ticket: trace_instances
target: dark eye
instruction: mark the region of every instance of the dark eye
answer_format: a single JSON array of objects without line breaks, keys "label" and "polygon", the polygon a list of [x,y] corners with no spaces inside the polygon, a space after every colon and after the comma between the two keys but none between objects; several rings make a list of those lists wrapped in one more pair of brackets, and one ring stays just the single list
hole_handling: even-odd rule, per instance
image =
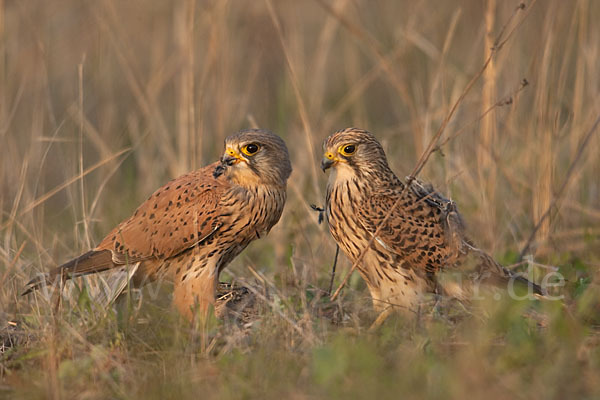
[{"label": "dark eye", "polygon": [[340,148],[340,153],[344,155],[349,155],[353,154],[356,150],[356,145],[352,144],[348,144],[350,145],[345,145]]},{"label": "dark eye", "polygon": [[252,155],[256,153],[260,148],[260,146],[256,144],[252,143],[247,145],[246,145],[242,148],[242,152],[247,155]]}]

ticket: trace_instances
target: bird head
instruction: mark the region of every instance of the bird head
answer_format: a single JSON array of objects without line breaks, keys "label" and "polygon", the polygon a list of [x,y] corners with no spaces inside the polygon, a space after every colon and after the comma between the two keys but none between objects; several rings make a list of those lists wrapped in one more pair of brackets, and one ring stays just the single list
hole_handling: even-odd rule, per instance
[{"label": "bird head", "polygon": [[221,160],[221,165],[215,173],[222,174],[232,181],[243,186],[250,186],[260,184],[267,185],[284,186],[291,173],[292,169],[287,148],[283,140],[278,136],[266,130],[258,129],[246,129],[227,137],[225,141],[225,150]]},{"label": "bird head", "polygon": [[334,133],[327,138],[324,143],[324,154],[321,163],[321,167],[324,172],[331,167],[335,172],[330,179],[334,179],[344,176],[370,176],[377,177],[378,174],[385,173],[391,173],[387,161],[384,150],[379,142],[370,132],[355,128],[347,128]]}]

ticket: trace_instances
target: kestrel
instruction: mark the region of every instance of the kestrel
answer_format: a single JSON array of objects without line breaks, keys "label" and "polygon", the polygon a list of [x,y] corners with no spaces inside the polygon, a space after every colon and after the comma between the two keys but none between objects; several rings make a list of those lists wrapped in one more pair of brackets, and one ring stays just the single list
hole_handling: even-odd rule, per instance
[{"label": "kestrel", "polygon": [[[415,311],[426,293],[438,293],[446,289],[438,283],[438,272],[456,267],[462,264],[469,253],[475,255],[477,278],[506,283],[511,279],[523,281],[531,285],[535,293],[542,294],[541,288],[504,268],[483,251],[476,248],[465,235],[462,221],[455,204],[434,190],[432,186],[414,180],[408,188],[390,169],[383,148],[372,134],[364,130],[349,128],[334,133],[324,141],[325,154],[321,164],[323,170],[332,169],[328,181],[326,199],[326,216],[331,234],[340,247],[354,264],[364,248],[364,255],[356,267],[369,288],[375,310],[382,311],[394,306]],[[390,216],[375,238],[372,238],[378,227],[391,210]],[[461,298],[465,293],[455,292],[461,288],[452,287],[452,296]],[[365,250],[370,240],[372,244]]]},{"label": "kestrel", "polygon": [[220,272],[251,242],[266,234],[280,219],[286,199],[286,184],[292,170],[286,145],[280,137],[266,130],[249,129],[225,138],[225,152],[219,161],[174,179],[156,191],[128,218],[111,231],[96,248],[52,270],[46,277],[30,281],[25,294],[44,284],[130,265],[137,268],[131,282],[136,286],[160,279],[172,280],[174,284],[173,303],[184,317],[192,318],[196,310],[205,312],[215,300],[215,292]]}]

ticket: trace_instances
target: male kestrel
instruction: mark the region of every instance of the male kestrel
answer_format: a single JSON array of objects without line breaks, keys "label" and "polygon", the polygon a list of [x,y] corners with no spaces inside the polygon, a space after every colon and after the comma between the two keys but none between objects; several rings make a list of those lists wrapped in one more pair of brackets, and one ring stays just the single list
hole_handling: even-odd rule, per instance
[{"label": "male kestrel", "polygon": [[159,189],[137,208],[133,215],[114,228],[96,248],[52,270],[46,277],[35,279],[28,283],[27,293],[47,283],[130,265],[137,268],[132,280],[134,286],[160,279],[174,281],[174,304],[185,317],[192,318],[196,309],[205,312],[215,300],[215,292],[219,274],[249,243],[267,233],[280,219],[286,199],[286,184],[292,170],[286,145],[280,137],[266,130],[249,129],[225,138],[225,151],[220,161],[176,178]]},{"label": "male kestrel", "polygon": [[[380,312],[392,306],[415,311],[426,292],[436,293],[447,288],[440,287],[436,274],[440,271],[459,266],[465,259],[468,253],[475,254],[478,278],[484,278],[497,282],[507,282],[511,279],[527,282],[537,294],[542,294],[541,288],[504,268],[484,252],[476,248],[465,234],[461,218],[454,203],[435,191],[432,186],[414,180],[408,188],[390,169],[383,148],[372,134],[364,130],[349,128],[334,133],[324,141],[325,154],[321,164],[323,170],[332,168],[327,187],[326,202],[326,215],[332,236],[351,261],[355,262],[365,248],[364,256],[357,266],[370,291],[375,309]],[[376,237],[372,236],[397,201],[398,203]],[[467,295],[458,288],[450,287],[453,296],[461,298]],[[370,240],[372,244],[365,250]]]}]

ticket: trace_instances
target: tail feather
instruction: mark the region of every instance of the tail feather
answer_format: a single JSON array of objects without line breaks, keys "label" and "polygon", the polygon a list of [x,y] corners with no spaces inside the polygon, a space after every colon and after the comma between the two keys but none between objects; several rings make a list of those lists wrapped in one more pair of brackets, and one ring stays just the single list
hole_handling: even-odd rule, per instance
[{"label": "tail feather", "polygon": [[105,271],[116,266],[112,259],[112,254],[110,250],[102,250],[100,251],[92,250],[52,270],[47,274],[37,276],[27,283],[25,290],[21,295],[26,295],[46,285],[54,284],[59,279],[65,280],[93,273]]},{"label": "tail feather", "polygon": [[515,274],[509,271],[510,275],[511,273],[511,278],[515,279],[515,280],[524,284],[532,287],[534,294],[536,294],[542,296],[546,296],[547,294],[543,287],[531,281],[525,277],[524,276]]},{"label": "tail feather", "polygon": [[546,296],[545,290],[539,285],[531,281],[525,277],[512,271],[511,271],[503,266],[482,250],[470,246],[471,250],[475,251],[481,260],[480,271],[481,276],[498,280],[499,279],[505,282],[508,280],[512,280],[523,283],[529,287],[531,287],[534,293],[541,296]]},{"label": "tail feather", "polygon": [[135,286],[132,280],[132,278],[138,270],[140,263],[138,262],[127,267],[121,266],[122,267],[100,280],[101,284],[101,289],[97,291],[94,296],[94,301],[103,307],[107,307],[111,304],[115,302],[118,297],[126,290],[129,285]]}]

